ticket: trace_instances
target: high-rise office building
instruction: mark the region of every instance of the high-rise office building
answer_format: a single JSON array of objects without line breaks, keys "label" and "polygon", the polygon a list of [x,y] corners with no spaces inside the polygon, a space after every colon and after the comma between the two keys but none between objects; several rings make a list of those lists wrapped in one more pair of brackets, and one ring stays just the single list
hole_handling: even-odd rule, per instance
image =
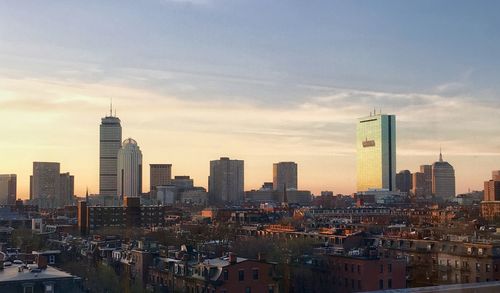
[{"label": "high-rise office building", "polygon": [[357,125],[357,191],[366,191],[370,189],[386,189],[391,191],[395,190],[396,178],[396,122],[395,115],[377,114],[371,114],[370,116],[359,119]]},{"label": "high-rise office building", "polygon": [[56,207],[60,193],[60,163],[54,162],[33,162],[33,174],[30,180],[31,185],[30,188],[31,192],[30,197],[40,208],[51,208]]},{"label": "high-rise office building", "polygon": [[429,194],[431,193],[427,194],[425,192],[425,174],[421,172],[416,172],[412,174],[412,193],[414,197],[423,197],[431,195]]},{"label": "high-rise office building", "polygon": [[432,165],[421,165],[420,168],[420,172],[424,174],[423,191],[423,196],[430,197],[432,194]]},{"label": "high-rise office building", "polygon": [[16,201],[17,195],[17,175],[15,174],[0,174],[0,204],[3,205],[7,204],[10,205],[14,205]]},{"label": "high-rise office building", "polygon": [[273,164],[273,190],[283,190],[286,185],[286,189],[298,189],[297,184],[298,185],[297,181],[298,176],[297,175],[297,164],[294,162],[281,162]]},{"label": "high-rise office building", "polygon": [[400,191],[408,194],[412,188],[412,175],[410,171],[408,170],[403,170],[396,174],[396,189]]},{"label": "high-rise office building", "polygon": [[100,128],[100,142],[99,173],[99,193],[102,195],[111,195],[115,196],[118,195],[117,188],[117,154],[121,147],[122,135],[122,130],[119,118],[112,115],[112,109],[110,109],[110,115],[102,118]]},{"label": "high-rise office building", "polygon": [[456,196],[455,188],[455,174],[454,169],[451,164],[443,160],[442,154],[440,151],[439,160],[432,165],[432,191],[433,195],[437,198],[444,199],[450,199]]},{"label": "high-rise office building", "polygon": [[496,170],[492,171],[492,179],[495,180],[500,181],[500,170]]},{"label": "high-rise office building", "polygon": [[239,203],[244,201],[244,160],[231,160],[226,157],[222,157],[218,160],[210,161],[209,191],[209,198],[212,203]]},{"label": "high-rise office building", "polygon": [[57,205],[60,207],[73,204],[74,192],[74,176],[72,175],[68,172],[64,173],[60,173],[60,192]]},{"label": "high-rise office building", "polygon": [[492,179],[484,182],[484,201],[500,201],[500,171],[493,171],[492,174]]},{"label": "high-rise office building", "polygon": [[[172,171],[172,164],[150,164],[150,193],[154,193],[155,190],[156,192],[156,186],[163,186],[168,184],[171,179],[172,174],[171,169]],[[153,194],[151,195],[154,196]]]},{"label": "high-rise office building", "polygon": [[142,192],[142,153],[135,139],[129,138],[125,140],[124,139],[122,147],[118,152],[117,170],[118,176],[117,190],[121,198],[128,197],[138,197]]}]

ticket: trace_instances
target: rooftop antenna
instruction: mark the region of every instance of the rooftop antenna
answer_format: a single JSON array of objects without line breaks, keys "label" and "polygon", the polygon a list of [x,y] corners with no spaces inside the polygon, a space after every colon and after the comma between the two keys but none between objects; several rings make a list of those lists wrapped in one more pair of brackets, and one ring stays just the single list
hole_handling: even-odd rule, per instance
[{"label": "rooftop antenna", "polygon": [[439,161],[442,162],[443,162],[442,151],[442,149],[440,145],[440,150]]},{"label": "rooftop antenna", "polygon": [[86,192],[86,202],[88,203],[89,194],[88,193],[88,187],[87,185]]},{"label": "rooftop antenna", "polygon": [[110,100],[110,116],[112,117],[113,116],[112,109],[112,97]]}]

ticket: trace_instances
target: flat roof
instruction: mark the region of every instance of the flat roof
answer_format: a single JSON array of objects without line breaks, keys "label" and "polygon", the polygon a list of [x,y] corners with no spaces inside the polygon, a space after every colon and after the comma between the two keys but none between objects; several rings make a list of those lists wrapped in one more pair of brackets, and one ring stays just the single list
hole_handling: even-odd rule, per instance
[{"label": "flat roof", "polygon": [[11,282],[25,281],[32,280],[47,280],[51,279],[72,278],[79,278],[63,271],[57,269],[50,266],[38,273],[33,273],[26,269],[20,273],[18,270],[21,265],[13,265],[15,264],[6,267],[2,270],[0,270],[0,283]]}]

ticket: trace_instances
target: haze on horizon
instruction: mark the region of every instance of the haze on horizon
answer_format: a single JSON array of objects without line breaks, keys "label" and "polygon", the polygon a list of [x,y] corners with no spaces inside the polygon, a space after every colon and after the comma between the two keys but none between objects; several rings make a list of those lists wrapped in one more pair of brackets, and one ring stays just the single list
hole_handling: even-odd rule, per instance
[{"label": "haze on horizon", "polygon": [[316,194],[323,190],[332,190],[336,193],[355,192],[355,118],[366,116],[375,108],[397,116],[397,170],[408,169],[415,172],[420,165],[437,161],[440,146],[445,159],[455,167],[458,194],[471,189],[481,190],[492,170],[500,169],[500,71],[499,2],[482,0],[481,5],[468,1],[314,1],[254,1],[194,0],[94,1],[1,1],[0,6],[0,173],[18,174],[18,197],[27,199],[32,161],[56,161],[61,163],[61,171],[75,174],[76,195],[83,195],[87,185],[91,193],[98,192],[98,134],[100,119],[107,114],[111,97],[122,122],[123,136],[136,139],[143,153],[144,191],[149,189],[149,163],[173,163],[173,175],[191,175],[197,185],[206,187],[210,160],[225,156],[245,160],[245,189],[258,189],[264,181],[272,181],[272,162],[295,161],[299,167],[299,189],[311,189]]}]

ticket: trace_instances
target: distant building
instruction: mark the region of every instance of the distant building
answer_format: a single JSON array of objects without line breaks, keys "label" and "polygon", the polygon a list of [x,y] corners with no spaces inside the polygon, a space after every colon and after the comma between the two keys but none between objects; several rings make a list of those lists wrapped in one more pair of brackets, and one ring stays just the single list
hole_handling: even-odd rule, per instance
[{"label": "distant building", "polygon": [[484,182],[484,201],[500,201],[500,177],[499,175],[500,171],[493,171],[492,174],[492,179]]},{"label": "distant building", "polygon": [[30,183],[31,183],[30,190],[31,190],[30,199],[41,208],[52,208],[56,207],[58,199],[60,195],[60,163],[54,162],[33,162],[33,174]]},{"label": "distant building", "polygon": [[357,191],[366,191],[370,189],[386,189],[394,192],[396,188],[395,169],[396,171],[396,122],[395,115],[375,114],[368,117],[360,118],[357,124]]},{"label": "distant building", "polygon": [[194,187],[194,183],[193,179],[188,176],[182,175],[184,176],[175,176],[174,179],[170,179],[168,182],[169,185],[171,185],[175,186],[181,191],[189,189],[191,189]]},{"label": "distant building", "polygon": [[99,145],[99,194],[101,195],[118,196],[117,183],[118,185],[117,176],[117,155],[121,147],[122,137],[122,130],[119,118],[112,115],[112,109],[110,109],[110,115],[101,119]]},{"label": "distant building", "polygon": [[222,157],[218,160],[210,161],[210,172],[208,186],[209,198],[212,203],[241,203],[244,199],[244,160],[231,160],[226,157]]},{"label": "distant building", "polygon": [[136,197],[141,195],[142,191],[142,153],[136,141],[129,137],[128,139],[124,140],[122,148],[118,152],[118,181],[117,190],[121,198],[128,197]]},{"label": "distant building", "polygon": [[396,174],[396,188],[401,192],[408,194],[412,188],[412,175],[410,171],[408,170],[403,170]]},{"label": "distant building", "polygon": [[294,162],[281,162],[273,164],[273,186],[274,190],[283,190],[285,186],[288,189],[298,189],[297,164]]},{"label": "distant building", "polygon": [[117,227],[121,228],[140,227],[146,228],[164,226],[165,224],[165,216],[167,210],[165,206],[140,206],[140,197],[125,197],[124,200],[123,206],[88,206],[84,200],[78,203],[78,225],[80,232],[84,234],[98,230],[105,227]]},{"label": "distant building", "polygon": [[74,200],[74,176],[72,175],[68,172],[64,173],[60,173],[60,193],[58,199],[58,206],[60,207],[73,204]]},{"label": "distant building", "polygon": [[426,178],[424,173],[420,172],[416,172],[412,174],[412,193],[414,197],[422,197],[426,196],[425,189],[426,191]]},{"label": "distant building", "polygon": [[161,186],[156,186],[156,199],[157,203],[164,205],[172,205],[176,202],[178,191],[177,187],[173,185],[165,185]]},{"label": "distant building", "polygon": [[442,153],[440,153],[439,160],[432,165],[432,192],[435,197],[444,200],[453,198],[456,194],[455,189],[455,173],[454,169],[451,164],[443,160]]},{"label": "distant building", "polygon": [[432,194],[432,165],[421,165],[420,168],[420,172],[424,174],[423,189],[423,196],[428,197],[430,197]]},{"label": "distant building", "polygon": [[154,196],[154,192],[156,191],[156,186],[167,185],[171,179],[172,169],[172,164],[150,164],[150,188],[151,196],[155,197]]},{"label": "distant building", "polygon": [[194,188],[182,191],[180,194],[180,202],[184,204],[201,205],[206,205],[208,200],[208,193],[207,193],[205,188],[201,187],[194,187]]},{"label": "distant building", "polygon": [[0,205],[13,205],[16,203],[17,195],[17,175],[15,174],[0,174]]},{"label": "distant building", "polygon": [[485,220],[492,221],[500,219],[500,171],[492,171],[492,179],[484,182],[484,195],[483,199],[484,199],[481,203],[481,215]]},{"label": "distant building", "polygon": [[500,181],[500,170],[496,170],[492,171],[492,179],[495,180]]}]

